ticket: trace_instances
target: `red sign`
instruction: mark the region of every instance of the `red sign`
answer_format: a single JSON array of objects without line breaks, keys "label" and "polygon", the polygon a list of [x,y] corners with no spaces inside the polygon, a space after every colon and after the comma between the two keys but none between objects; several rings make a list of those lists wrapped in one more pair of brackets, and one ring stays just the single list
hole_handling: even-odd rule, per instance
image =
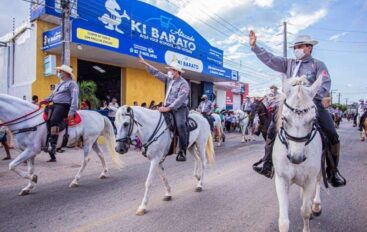
[{"label": "red sign", "polygon": [[227,90],[226,93],[226,105],[229,106],[233,106],[233,94],[232,90]]}]

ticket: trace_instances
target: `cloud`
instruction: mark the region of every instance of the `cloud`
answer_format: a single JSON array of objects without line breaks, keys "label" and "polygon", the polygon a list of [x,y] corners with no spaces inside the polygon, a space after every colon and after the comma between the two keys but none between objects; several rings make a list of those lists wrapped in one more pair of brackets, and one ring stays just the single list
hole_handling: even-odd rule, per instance
[{"label": "cloud", "polygon": [[347,34],[349,33],[347,32],[341,32],[343,33],[336,34],[330,37],[329,38],[330,41],[338,41],[340,37],[342,37],[346,35]]},{"label": "cloud", "polygon": [[255,5],[261,7],[272,7],[273,5],[273,0],[254,0],[253,3]]}]

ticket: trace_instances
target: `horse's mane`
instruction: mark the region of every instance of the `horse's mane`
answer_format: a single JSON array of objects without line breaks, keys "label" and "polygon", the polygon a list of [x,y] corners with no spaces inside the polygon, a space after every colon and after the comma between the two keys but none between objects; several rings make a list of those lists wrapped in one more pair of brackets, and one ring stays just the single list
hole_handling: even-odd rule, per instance
[{"label": "horse's mane", "polygon": [[122,120],[122,116],[129,113],[126,112],[129,106],[134,111],[136,110],[141,111],[145,114],[149,112],[155,111],[158,112],[158,110],[152,110],[144,107],[138,106],[134,106],[122,105],[116,112],[116,114],[115,119],[116,123],[120,123]]},{"label": "horse's mane", "polygon": [[36,109],[38,106],[31,103],[22,99],[20,99],[20,98],[5,94],[1,94],[0,92],[0,100],[3,99],[4,99],[4,101],[10,104],[14,103],[14,102],[18,103],[23,106],[28,107],[32,109]]}]

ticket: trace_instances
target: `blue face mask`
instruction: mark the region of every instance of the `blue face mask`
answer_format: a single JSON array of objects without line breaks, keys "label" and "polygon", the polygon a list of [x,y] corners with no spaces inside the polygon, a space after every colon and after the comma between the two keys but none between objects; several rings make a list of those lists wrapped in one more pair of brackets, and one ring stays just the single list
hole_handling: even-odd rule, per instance
[{"label": "blue face mask", "polygon": [[60,79],[64,76],[63,75],[62,73],[57,73],[57,78]]}]

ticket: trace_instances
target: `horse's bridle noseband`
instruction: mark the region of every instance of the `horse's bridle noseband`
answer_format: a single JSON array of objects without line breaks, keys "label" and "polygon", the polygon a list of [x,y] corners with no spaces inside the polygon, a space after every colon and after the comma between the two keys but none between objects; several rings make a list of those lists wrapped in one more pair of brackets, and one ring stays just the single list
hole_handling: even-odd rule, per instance
[{"label": "horse's bridle noseband", "polygon": [[[288,140],[295,142],[302,143],[300,142],[305,142],[305,146],[306,146],[313,140],[316,135],[318,131],[317,123],[315,121],[312,126],[312,130],[305,136],[301,137],[292,136],[284,129],[283,125],[282,125],[278,134],[278,136],[281,142],[288,148],[289,144]],[[315,108],[315,105],[312,106],[304,109],[298,109],[294,108],[287,104],[285,99],[284,104],[284,105],[293,112],[299,115],[306,113],[312,109]]]},{"label": "horse's bridle noseband", "polygon": [[132,139],[131,137],[133,130],[135,124],[141,126],[143,126],[138,122],[136,121],[134,117],[134,113],[132,109],[131,108],[130,113],[121,114],[123,115],[121,116],[128,116],[130,120],[129,123],[129,127],[127,135],[125,138],[116,139],[116,143],[117,142],[123,143],[129,145],[134,145],[133,142],[137,140],[136,139]]}]

